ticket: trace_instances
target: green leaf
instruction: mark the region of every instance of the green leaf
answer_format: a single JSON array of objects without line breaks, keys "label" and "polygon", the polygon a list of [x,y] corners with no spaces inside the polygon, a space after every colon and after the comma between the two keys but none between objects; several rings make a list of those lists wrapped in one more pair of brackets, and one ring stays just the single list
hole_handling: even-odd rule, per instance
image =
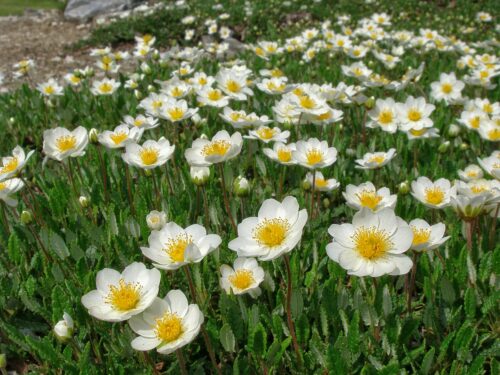
[{"label": "green leaf", "polygon": [[435,353],[435,349],[433,346],[425,355],[422,361],[422,364],[420,369],[420,373],[423,375],[428,375],[432,367],[434,360]]},{"label": "green leaf", "polygon": [[220,331],[220,341],[225,350],[230,352],[234,352],[235,350],[235,338],[232,330],[230,326],[226,322],[222,327]]},{"label": "green leaf", "polygon": [[476,296],[474,288],[468,288],[465,293],[464,300],[464,306],[465,312],[468,318],[474,318],[476,310]]},{"label": "green leaf", "polygon": [[265,353],[267,345],[267,337],[264,328],[260,322],[250,334],[248,340],[248,346],[247,344],[248,349],[252,354],[258,358],[262,358]]}]

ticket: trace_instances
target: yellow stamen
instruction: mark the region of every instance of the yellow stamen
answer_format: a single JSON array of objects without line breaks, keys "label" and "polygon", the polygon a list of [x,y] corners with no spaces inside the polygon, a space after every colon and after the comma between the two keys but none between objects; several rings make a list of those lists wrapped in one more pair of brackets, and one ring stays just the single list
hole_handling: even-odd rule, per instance
[{"label": "yellow stamen", "polygon": [[371,208],[369,209],[374,210],[378,205],[383,198],[383,197],[377,194],[376,191],[368,190],[363,190],[363,191],[355,195],[358,197],[358,198],[360,202],[361,206]]},{"label": "yellow stamen", "polygon": [[352,238],[355,244],[355,249],[358,251],[359,255],[368,260],[377,260],[384,257],[389,249],[393,246],[386,231],[378,229],[374,227],[364,228],[366,227],[359,227],[353,235]]},{"label": "yellow stamen", "polygon": [[392,111],[388,110],[384,110],[382,111],[381,111],[378,118],[378,122],[383,125],[385,125],[389,124],[393,122],[393,115]]},{"label": "yellow stamen", "polygon": [[276,130],[268,127],[260,127],[256,132],[259,137],[260,138],[266,140],[272,139],[275,134],[276,134]]},{"label": "yellow stamen", "polygon": [[223,156],[227,153],[231,146],[231,144],[229,141],[221,140],[216,140],[204,146],[201,152],[202,155],[207,156],[212,156],[214,155]]},{"label": "yellow stamen", "polygon": [[168,343],[172,342],[176,340],[181,336],[183,332],[182,321],[176,313],[166,312],[162,317],[156,320],[155,333],[158,339],[162,340],[163,343]]},{"label": "yellow stamen", "polygon": [[158,149],[150,147],[146,147],[148,148],[143,148],[140,152],[140,157],[143,164],[148,166],[153,164],[157,162],[158,161],[159,151]]},{"label": "yellow stamen", "polygon": [[6,163],[5,162],[3,166],[0,170],[0,174],[4,174],[12,172],[16,170],[19,164],[17,157],[10,157]]},{"label": "yellow stamen", "polygon": [[170,116],[172,121],[176,121],[180,120],[184,117],[185,113],[185,112],[182,108],[178,107],[174,107],[167,110],[167,111]]},{"label": "yellow stamen", "polygon": [[120,311],[127,311],[135,308],[140,300],[140,291],[142,288],[139,284],[131,282],[129,283],[125,282],[123,279],[119,279],[119,286],[111,285],[109,287],[109,292],[106,298],[106,302],[114,306],[114,308]]},{"label": "yellow stamen", "polygon": [[323,155],[321,151],[315,148],[312,149],[308,151],[307,150],[306,156],[307,160],[307,164],[313,166],[323,161]]},{"label": "yellow stamen", "polygon": [[253,234],[253,238],[261,245],[269,247],[274,247],[278,246],[282,244],[286,238],[288,230],[290,229],[290,225],[287,219],[275,218],[273,219],[265,219],[254,229]]},{"label": "yellow stamen", "polygon": [[414,121],[415,122],[421,120],[422,116],[421,112],[417,109],[413,108],[411,108],[408,112],[407,116],[410,121]]},{"label": "yellow stamen", "polygon": [[226,89],[233,93],[237,93],[241,91],[241,87],[239,83],[233,80],[228,80],[226,84]]},{"label": "yellow stamen", "polygon": [[428,242],[430,237],[431,232],[430,229],[420,228],[420,229],[414,226],[410,226],[413,232],[413,240],[412,245],[415,246],[423,244]]},{"label": "yellow stamen", "polygon": [[425,191],[425,198],[427,202],[434,205],[438,205],[442,203],[445,195],[443,191],[440,187],[434,186],[436,187],[426,188]]},{"label": "yellow stamen", "polygon": [[239,269],[232,275],[228,277],[228,279],[234,288],[241,290],[245,290],[251,286],[254,282],[255,281],[252,272],[248,270],[243,269]]},{"label": "yellow stamen", "polygon": [[185,258],[185,251],[188,245],[192,243],[192,237],[186,233],[182,233],[174,237],[169,239],[165,245],[164,249],[170,257],[172,261],[177,263],[184,262]]},{"label": "yellow stamen", "polygon": [[76,137],[72,135],[66,135],[59,137],[56,141],[56,146],[59,150],[61,152],[65,152],[70,150],[74,148],[76,144]]},{"label": "yellow stamen", "polygon": [[117,132],[119,133],[114,133],[110,135],[111,140],[113,141],[115,145],[119,145],[120,144],[128,138],[128,134],[124,132]]},{"label": "yellow stamen", "polygon": [[292,151],[284,147],[280,147],[282,148],[278,149],[277,154],[278,160],[282,162],[290,162],[292,158]]}]

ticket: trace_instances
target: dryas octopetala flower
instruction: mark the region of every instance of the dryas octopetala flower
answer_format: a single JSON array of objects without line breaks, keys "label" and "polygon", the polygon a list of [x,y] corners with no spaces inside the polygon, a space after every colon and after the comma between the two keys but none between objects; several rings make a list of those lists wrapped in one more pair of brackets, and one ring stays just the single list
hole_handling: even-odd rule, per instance
[{"label": "dryas octopetala flower", "polygon": [[371,120],[367,123],[367,127],[374,128],[378,127],[385,131],[389,133],[395,133],[398,128],[396,105],[395,101],[391,97],[386,99],[377,99],[375,103],[375,107],[367,113]]},{"label": "dryas octopetala flower", "polygon": [[377,190],[372,182],[366,182],[357,186],[350,184],[346,187],[346,191],[343,194],[348,206],[354,209],[359,210],[367,208],[375,212],[385,208],[389,208],[394,209],[397,201],[397,195],[391,195],[390,191],[387,187],[383,187]]},{"label": "dryas octopetala flower", "polygon": [[93,82],[91,90],[92,94],[97,96],[98,95],[112,95],[121,85],[121,83],[113,79],[104,78],[103,80],[97,80]]},{"label": "dryas octopetala flower", "polygon": [[123,120],[124,124],[125,124],[132,128],[135,128],[147,130],[152,129],[158,126],[159,124],[158,120],[154,118],[149,116],[139,115],[137,117],[133,117],[129,115],[126,115]]},{"label": "dryas octopetala flower", "polygon": [[292,152],[293,159],[295,159],[298,164],[309,169],[317,169],[327,167],[333,164],[337,159],[337,151],[335,147],[329,147],[327,141],[320,141],[315,138],[311,138],[306,141],[299,141],[295,143],[296,150]]},{"label": "dryas octopetala flower", "polygon": [[217,108],[221,108],[226,107],[229,103],[229,97],[223,94],[223,93],[220,89],[214,88],[207,86],[205,86],[197,92],[197,100],[200,104],[200,105],[213,107]]},{"label": "dryas octopetala flower", "polygon": [[468,182],[474,180],[480,179],[483,178],[483,172],[481,168],[477,165],[473,164],[467,166],[464,170],[458,170],[458,174],[461,180]]},{"label": "dryas octopetala flower", "polygon": [[106,268],[98,272],[96,278],[96,289],[84,295],[81,300],[82,304],[88,309],[89,314],[100,320],[114,322],[127,320],[133,316],[140,313],[152,304],[158,293],[161,275],[157,269],[147,269],[143,263],[135,262],[125,268],[121,274],[117,271],[112,269]]},{"label": "dryas octopetala flower", "polygon": [[441,73],[440,76],[440,81],[431,83],[431,95],[436,101],[444,100],[446,103],[453,104],[460,102],[462,94],[461,93],[465,86],[464,82],[457,80],[455,73],[449,73],[451,74]]},{"label": "dryas octopetala flower", "polygon": [[88,143],[89,139],[87,130],[84,127],[80,126],[72,131],[59,127],[53,129],[45,130],[43,134],[43,152],[48,157],[60,161],[68,157],[74,157],[83,156],[85,153],[85,149]]},{"label": "dryas octopetala flower", "polygon": [[478,162],[483,169],[489,174],[498,180],[500,180],[500,151],[495,151],[490,156],[483,159],[478,158]]},{"label": "dryas octopetala flower", "polygon": [[243,140],[240,133],[236,132],[230,136],[228,132],[223,130],[216,133],[214,137],[210,140],[202,138],[199,138],[194,141],[191,148],[188,148],[185,152],[185,156],[188,162],[192,166],[208,166],[229,160],[237,156],[241,151]]},{"label": "dryas octopetala flower", "polygon": [[2,163],[0,167],[0,181],[8,179],[15,176],[20,172],[21,172],[25,165],[28,160],[34,152],[34,150],[30,151],[26,156],[24,151],[21,146],[16,146],[13,150],[11,156],[2,157]]},{"label": "dryas octopetala flower", "polygon": [[221,276],[220,281],[221,288],[225,290],[226,293],[230,294],[231,292],[236,295],[249,293],[254,298],[258,297],[261,293],[259,286],[264,279],[265,274],[263,268],[259,266],[255,258],[238,257],[234,262],[232,267],[225,264],[220,267]]},{"label": "dryas octopetala flower", "polygon": [[[314,186],[315,191],[328,192],[338,188],[341,184],[334,178],[330,179],[326,179],[320,171],[316,171],[312,173],[307,173],[306,177],[305,179],[310,186]],[[312,174],[315,173],[315,176]]]},{"label": "dryas octopetala flower", "polygon": [[393,159],[396,154],[396,151],[393,147],[386,152],[382,152],[366,153],[363,157],[363,159],[357,159],[356,162],[357,163],[356,168],[361,169],[375,169],[383,167],[387,164]]},{"label": "dryas octopetala flower", "polygon": [[139,351],[147,351],[156,348],[159,354],[169,354],[186,345],[193,341],[198,334],[204,321],[204,315],[196,304],[188,304],[188,300],[182,291],[178,290],[172,290],[166,294],[165,299],[155,298],[151,306],[145,310],[142,314],[134,316],[129,320],[129,324],[132,329],[138,335],[131,343],[132,348]]},{"label": "dryas octopetala flower", "polygon": [[290,135],[290,132],[287,130],[282,132],[278,127],[271,128],[267,126],[260,126],[258,129],[249,131],[249,135],[244,137],[248,139],[256,139],[261,141],[265,143],[274,142],[278,142],[285,143]]},{"label": "dryas octopetala flower", "polygon": [[284,254],[292,251],[301,239],[303,230],[307,220],[308,215],[305,209],[299,211],[299,205],[296,198],[288,196],[281,202],[271,199],[265,200],[259,210],[257,217],[250,217],[243,220],[238,226],[238,237],[228,243],[228,248],[237,252],[238,256],[247,257],[257,257],[261,260],[265,261],[274,259]]},{"label": "dryas octopetala flower", "polygon": [[412,182],[411,187],[412,189],[411,194],[418,200],[426,206],[432,208],[441,209],[450,205],[450,195],[452,190],[450,181],[446,179],[441,178],[433,182],[428,178],[423,176]]},{"label": "dryas octopetala flower", "polygon": [[113,131],[106,130],[98,134],[98,142],[104,146],[111,149],[123,148],[128,144],[133,143],[137,143],[140,139],[144,130],[136,127],[132,128],[125,124],[117,126]]},{"label": "dryas octopetala flower", "polygon": [[221,237],[215,234],[207,234],[206,230],[203,226],[196,224],[191,225],[184,229],[172,221],[163,226],[161,230],[153,230],[148,239],[149,247],[141,247],[142,254],[152,260],[155,267],[168,270],[174,270],[189,263],[198,263],[207,255],[216,249],[222,242]]},{"label": "dryas octopetala flower", "polygon": [[142,146],[135,143],[126,144],[125,153],[122,154],[122,158],[127,164],[144,169],[152,169],[166,163],[172,156],[175,149],[175,145],[170,145],[169,141],[162,136],[158,141],[150,140],[145,141]]},{"label": "dryas octopetala flower", "polygon": [[432,127],[433,121],[429,118],[430,114],[434,111],[435,107],[434,105],[426,103],[425,98],[421,97],[417,99],[411,96],[407,98],[406,103],[398,103],[396,107],[398,115],[398,121],[402,130],[407,131],[411,129],[417,130]]},{"label": "dryas octopetala flower", "polygon": [[166,223],[167,217],[166,213],[162,211],[153,210],[146,216],[146,220],[148,227],[152,230],[160,230]]},{"label": "dryas octopetala flower", "polygon": [[59,96],[63,95],[63,88],[52,78],[50,78],[47,82],[39,84],[37,87],[38,91],[44,96],[49,97],[55,96]]},{"label": "dryas octopetala flower", "polygon": [[198,108],[193,109],[188,107],[186,100],[177,100],[172,98],[168,98],[168,99],[162,106],[159,113],[159,117],[168,120],[173,123],[185,120],[191,117],[198,112]]},{"label": "dryas octopetala flower", "polygon": [[419,219],[413,219],[409,224],[412,230],[413,234],[413,241],[411,247],[412,250],[417,251],[427,251],[432,250],[438,247],[447,241],[450,237],[444,235],[446,227],[444,223],[438,223],[431,226],[425,220]]},{"label": "dryas octopetala flower", "polygon": [[0,181],[0,201],[2,201],[9,206],[14,207],[17,205],[18,201],[10,196],[17,192],[24,187],[24,183],[21,179],[17,178],[11,178],[11,179]]},{"label": "dryas octopetala flower", "polygon": [[408,273],[413,264],[410,258],[404,254],[412,245],[413,233],[409,225],[400,218],[396,216],[393,210],[389,208],[385,208],[375,213],[367,208],[355,213],[351,224],[332,224],[328,230],[334,241],[327,245],[326,250],[329,257],[347,270],[349,275],[378,277],[386,274],[393,275],[402,275]]},{"label": "dryas octopetala flower", "polygon": [[63,319],[57,322],[53,329],[54,333],[58,340],[62,342],[66,342],[68,340],[73,336],[74,326],[74,322],[71,316],[65,312],[63,314]]},{"label": "dryas octopetala flower", "polygon": [[264,154],[272,160],[276,161],[283,165],[293,165],[297,163],[293,158],[293,153],[296,149],[295,143],[286,144],[278,142],[274,143],[272,150],[269,148],[265,148],[262,150]]}]

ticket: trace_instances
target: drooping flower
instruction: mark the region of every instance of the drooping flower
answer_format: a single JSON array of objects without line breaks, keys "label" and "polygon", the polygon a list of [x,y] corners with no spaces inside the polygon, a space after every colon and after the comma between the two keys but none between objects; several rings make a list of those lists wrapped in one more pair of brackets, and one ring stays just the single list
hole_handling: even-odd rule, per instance
[{"label": "drooping flower", "polygon": [[305,209],[299,211],[299,205],[296,198],[288,196],[281,202],[271,199],[265,200],[259,210],[257,217],[250,217],[243,220],[238,226],[238,237],[228,243],[228,247],[242,257],[257,257],[261,260],[271,260],[292,251],[301,239],[303,230],[307,220],[308,215]]},{"label": "drooping flower", "polygon": [[11,178],[11,179],[0,181],[0,201],[4,201],[8,206],[15,207],[18,203],[17,199],[11,197],[14,194],[24,187],[24,183],[21,179],[17,178]]},{"label": "drooping flower", "polygon": [[158,294],[161,274],[157,269],[147,269],[143,263],[134,262],[125,268],[121,274],[117,271],[112,269],[106,268],[98,272],[96,278],[96,289],[84,295],[81,300],[83,305],[88,309],[89,314],[100,320],[114,322],[127,320],[133,316],[140,313],[152,304]]},{"label": "drooping flower", "polygon": [[351,224],[332,224],[328,231],[334,241],[327,245],[326,251],[329,257],[347,270],[349,275],[378,277],[386,274],[393,275],[402,275],[409,272],[413,264],[410,258],[403,254],[412,247],[413,233],[409,225],[400,218],[396,216],[393,210],[389,208],[385,208],[377,212],[373,212],[367,208],[355,213]]},{"label": "drooping flower", "polygon": [[198,334],[204,321],[204,315],[196,304],[188,304],[188,300],[182,291],[178,290],[172,290],[166,294],[165,299],[155,298],[151,306],[145,310],[142,314],[136,315],[129,320],[129,324],[132,329],[138,336],[130,343],[135,350],[142,351],[147,351],[156,348],[159,354],[169,354],[186,345],[193,341]]}]

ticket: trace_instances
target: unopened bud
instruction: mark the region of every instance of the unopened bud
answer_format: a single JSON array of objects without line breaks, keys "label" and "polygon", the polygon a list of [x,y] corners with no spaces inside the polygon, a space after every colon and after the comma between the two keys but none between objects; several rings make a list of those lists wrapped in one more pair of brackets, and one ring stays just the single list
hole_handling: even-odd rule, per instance
[{"label": "unopened bud", "polygon": [[328,208],[330,205],[330,200],[328,198],[324,198],[323,200],[323,204],[324,208]]},{"label": "unopened bud", "polygon": [[98,130],[94,128],[91,128],[89,132],[89,141],[94,144],[97,144],[98,142]]},{"label": "unopened bud", "polygon": [[147,177],[151,177],[153,174],[151,169],[145,169],[144,171],[144,175]]},{"label": "unopened bud", "polygon": [[135,89],[134,91],[134,95],[138,100],[142,99],[143,95],[142,94],[139,90]]},{"label": "unopened bud", "polygon": [[459,126],[455,124],[451,124],[448,130],[448,134],[450,137],[454,137],[458,136],[461,130]]},{"label": "unopened bud", "polygon": [[156,88],[152,85],[148,85],[147,89],[149,93],[150,92],[156,92]]},{"label": "unopened bud", "polygon": [[22,223],[26,225],[28,225],[32,223],[33,219],[33,214],[28,210],[23,210],[20,217]]},{"label": "unopened bud", "polygon": [[449,148],[450,144],[450,142],[448,141],[444,141],[438,148],[438,152],[442,153],[443,154],[447,152]]},{"label": "unopened bud", "polygon": [[398,186],[398,190],[399,194],[405,195],[409,193],[410,189],[410,185],[408,181],[402,181]]},{"label": "unopened bud", "polygon": [[373,109],[375,105],[375,98],[373,97],[371,97],[367,99],[364,104],[366,109],[369,110]]},{"label": "unopened bud", "polygon": [[150,66],[145,62],[143,62],[140,67],[141,71],[146,74],[151,74],[152,70]]},{"label": "unopened bud", "polygon": [[209,167],[194,167],[194,166],[190,168],[190,173],[191,179],[194,184],[198,186],[202,186],[205,185],[208,180],[210,175],[210,171]]},{"label": "unopened bud", "polygon": [[80,206],[83,208],[87,208],[89,205],[90,201],[88,197],[84,196],[80,196],[79,199]]},{"label": "unopened bud", "polygon": [[307,178],[303,180],[301,184],[303,190],[308,191],[311,189],[311,184],[308,180]]},{"label": "unopened bud", "polygon": [[355,150],[351,148],[347,148],[345,152],[346,152],[346,155],[352,157],[356,155],[356,150]]},{"label": "unopened bud", "polygon": [[65,313],[63,315],[63,320],[61,320],[54,326],[53,330],[56,337],[59,341],[64,343],[65,342],[70,339],[73,335],[74,328],[74,324],[73,320],[69,314]]},{"label": "unopened bud", "polygon": [[468,144],[464,142],[464,144],[463,142],[460,146],[460,150],[464,151],[468,149],[469,147],[469,145]]},{"label": "unopened bud", "polygon": [[247,196],[249,194],[250,188],[249,183],[247,179],[241,176],[239,176],[234,180],[233,185],[233,190],[235,195],[241,197]]},{"label": "unopened bud", "polygon": [[152,230],[159,230],[165,225],[167,220],[167,216],[165,212],[153,210],[146,216],[146,220],[148,227]]}]

